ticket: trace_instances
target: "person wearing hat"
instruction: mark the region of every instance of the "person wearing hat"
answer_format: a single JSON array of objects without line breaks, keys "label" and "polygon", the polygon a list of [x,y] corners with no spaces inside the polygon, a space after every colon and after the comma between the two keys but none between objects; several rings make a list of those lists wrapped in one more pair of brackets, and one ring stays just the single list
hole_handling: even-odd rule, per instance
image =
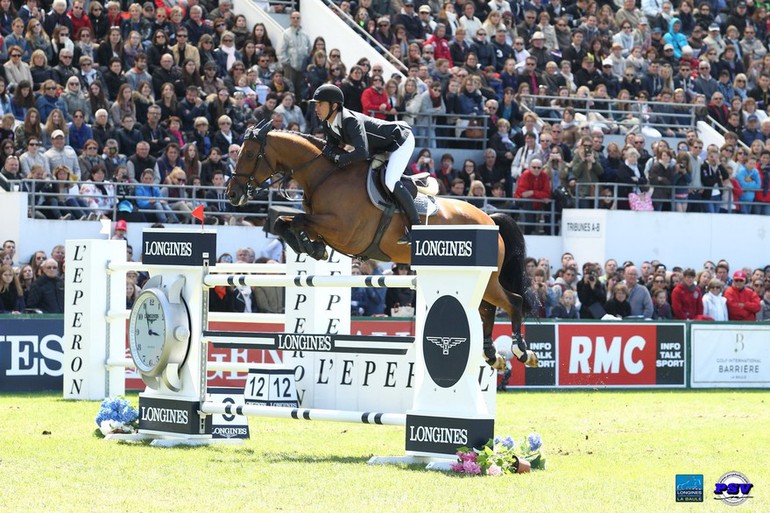
[{"label": "person wearing hat", "polygon": [[716,50],[717,55],[721,56],[725,49],[726,43],[720,32],[720,27],[718,23],[712,22],[708,28],[708,35],[702,41],[710,48],[708,49]]},{"label": "person wearing hat", "polygon": [[586,55],[583,59],[581,65],[581,69],[575,73],[575,84],[578,88],[582,86],[586,86],[592,91],[595,87],[595,86],[602,82],[601,74],[595,67],[594,58],[590,55]]},{"label": "person wearing hat", "polygon": [[424,33],[426,38],[433,33],[435,29],[436,23],[431,16],[431,9],[429,5],[424,4],[419,7],[418,12],[418,18],[420,21]]},{"label": "person wearing hat", "polygon": [[759,312],[761,307],[759,296],[752,290],[746,286],[746,273],[741,270],[737,270],[733,275],[732,285],[725,290],[724,295],[727,301],[727,307],[729,320],[734,321],[755,321],[757,312]]},{"label": "person wearing hat", "polygon": [[394,23],[396,25],[402,24],[406,31],[408,39],[410,43],[415,42],[419,44],[423,43],[425,39],[425,33],[423,29],[422,23],[415,11],[414,0],[403,0],[403,7],[400,12],[400,13],[395,16]]},{"label": "person wearing hat", "polygon": [[114,230],[114,234],[111,238],[111,240],[126,240],[125,236],[127,229],[127,222],[124,220],[120,220],[116,222]]},{"label": "person wearing hat", "polygon": [[746,128],[740,133],[740,139],[745,145],[750,147],[755,140],[761,140],[764,144],[764,138],[759,128],[759,117],[755,114],[750,114],[746,120]]},{"label": "person wearing hat", "polygon": [[48,159],[50,168],[53,169],[60,165],[64,165],[69,169],[77,176],[81,178],[81,171],[77,154],[73,148],[66,144],[64,131],[57,129],[51,135],[52,147],[43,154]]},{"label": "person wearing hat", "polygon": [[[545,45],[545,36],[543,32],[538,30],[531,35],[530,42],[530,46],[528,50],[531,57],[535,58],[537,62],[536,67],[537,71],[541,72],[545,69],[545,65],[553,58],[549,50]],[[534,95],[537,91],[532,91]]]},{"label": "person wearing hat", "polygon": [[673,51],[675,59],[680,59],[682,56],[682,48],[689,43],[685,35],[681,33],[682,23],[679,18],[672,18],[669,27],[669,31],[664,36],[665,42],[673,46]]},{"label": "person wearing hat", "polygon": [[[336,85],[324,84],[316,90],[311,101],[314,105],[316,115],[320,118],[327,142],[323,149],[323,154],[338,167],[344,167],[354,163],[365,161],[375,154],[386,151],[390,153],[384,181],[389,190],[393,193],[393,198],[407,216],[407,226],[418,225],[420,221],[412,196],[400,181],[401,177],[409,162],[415,146],[415,140],[411,128],[406,123],[397,121],[393,122],[373,118],[367,115],[344,108],[344,94]],[[399,244],[410,244],[408,234],[399,240]],[[346,145],[352,146],[354,151],[346,152],[340,148]]]},{"label": "person wearing hat", "polygon": [[731,26],[741,29],[747,25],[747,19],[751,18],[747,10],[747,3],[743,0],[739,0],[735,5],[735,6],[728,15],[725,21],[724,26],[729,28]]}]

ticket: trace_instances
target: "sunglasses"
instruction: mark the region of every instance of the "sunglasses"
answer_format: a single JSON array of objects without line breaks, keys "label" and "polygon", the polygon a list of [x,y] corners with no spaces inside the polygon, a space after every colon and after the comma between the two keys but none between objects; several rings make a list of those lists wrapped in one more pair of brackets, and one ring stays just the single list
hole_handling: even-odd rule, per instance
[{"label": "sunglasses", "polygon": [[17,57],[21,57],[21,54],[15,53],[10,55],[12,56],[10,57],[14,58]]}]

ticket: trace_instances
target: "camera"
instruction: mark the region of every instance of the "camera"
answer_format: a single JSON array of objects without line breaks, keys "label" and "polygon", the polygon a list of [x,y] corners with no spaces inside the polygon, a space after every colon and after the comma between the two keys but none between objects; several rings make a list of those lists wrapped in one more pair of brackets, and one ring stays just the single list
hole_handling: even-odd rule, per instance
[{"label": "camera", "polygon": [[595,271],[594,273],[593,271],[588,273],[588,280],[592,282],[594,282],[595,281],[597,277]]}]

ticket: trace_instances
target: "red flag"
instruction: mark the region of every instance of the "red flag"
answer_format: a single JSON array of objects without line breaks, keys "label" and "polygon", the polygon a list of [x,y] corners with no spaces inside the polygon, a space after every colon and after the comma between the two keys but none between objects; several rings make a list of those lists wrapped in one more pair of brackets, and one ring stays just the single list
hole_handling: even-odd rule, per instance
[{"label": "red flag", "polygon": [[202,225],[204,222],[204,208],[202,204],[201,204],[192,211],[191,214],[193,217],[201,221]]}]

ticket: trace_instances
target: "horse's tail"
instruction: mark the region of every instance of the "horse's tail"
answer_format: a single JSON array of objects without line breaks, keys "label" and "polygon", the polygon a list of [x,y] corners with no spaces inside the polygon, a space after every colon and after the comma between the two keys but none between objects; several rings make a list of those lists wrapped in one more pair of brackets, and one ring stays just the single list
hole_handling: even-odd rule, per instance
[{"label": "horse's tail", "polygon": [[532,296],[526,292],[531,282],[525,270],[524,261],[526,257],[526,245],[523,233],[516,222],[508,214],[496,213],[489,216],[499,228],[499,232],[503,239],[505,250],[504,260],[499,273],[499,283],[507,290],[521,296],[524,302],[522,316],[532,312],[534,305]]}]

